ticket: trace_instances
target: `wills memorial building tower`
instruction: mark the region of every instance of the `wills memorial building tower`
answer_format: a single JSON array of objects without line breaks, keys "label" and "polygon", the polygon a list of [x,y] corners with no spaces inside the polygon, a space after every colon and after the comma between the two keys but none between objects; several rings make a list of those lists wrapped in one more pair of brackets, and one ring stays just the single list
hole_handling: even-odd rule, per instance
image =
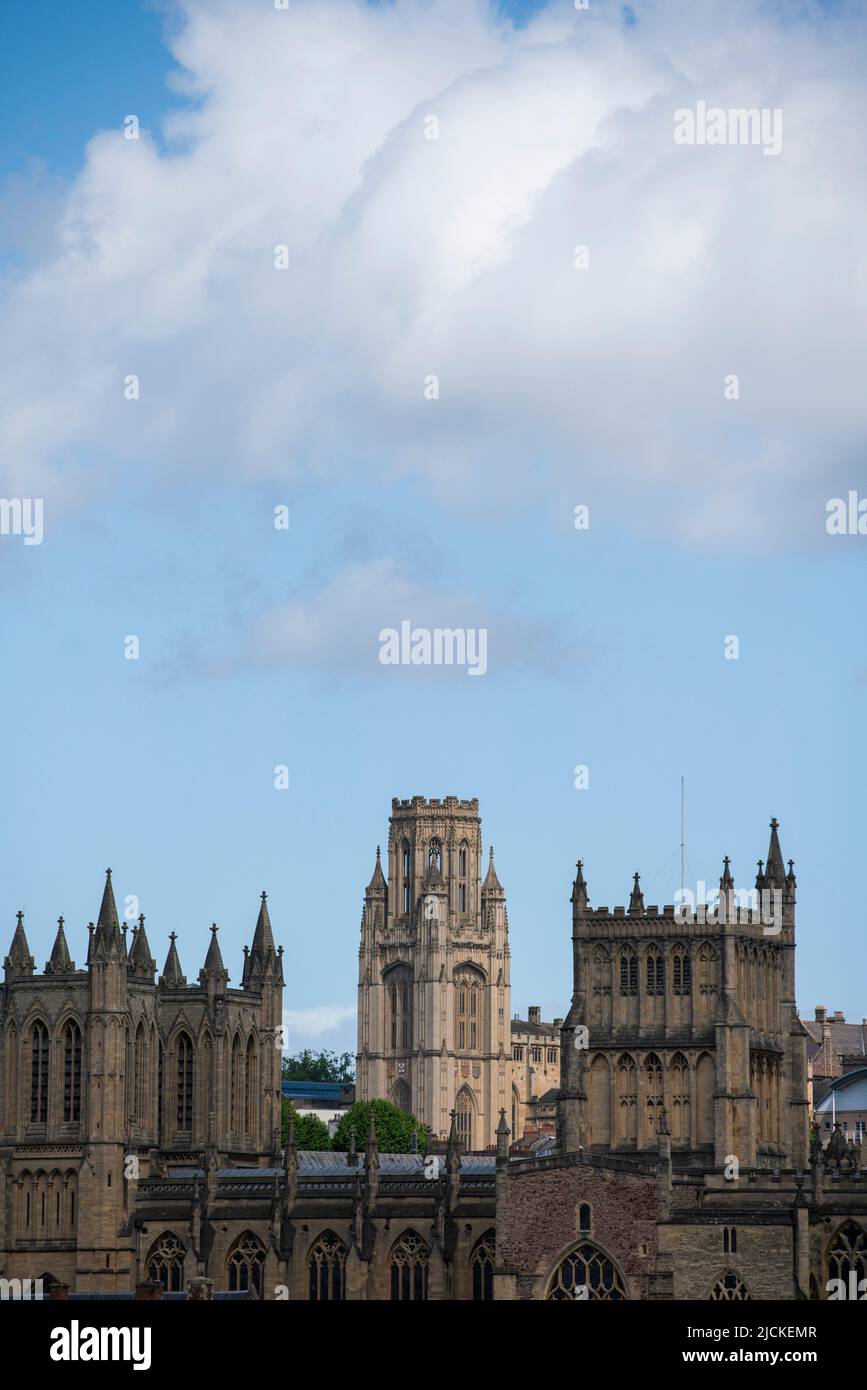
[{"label": "wills memorial building tower", "polygon": [[500,1109],[511,1109],[510,958],[505,895],[494,868],[493,851],[482,879],[483,853],[478,800],[416,798],[392,801],[388,846],[388,878],[384,875],[379,854],[364,900],[359,958],[357,1089],[359,1098],[385,1097],[415,1114],[437,1138],[449,1135],[451,1110],[455,1110],[458,1139],[467,1150],[494,1147]]}]

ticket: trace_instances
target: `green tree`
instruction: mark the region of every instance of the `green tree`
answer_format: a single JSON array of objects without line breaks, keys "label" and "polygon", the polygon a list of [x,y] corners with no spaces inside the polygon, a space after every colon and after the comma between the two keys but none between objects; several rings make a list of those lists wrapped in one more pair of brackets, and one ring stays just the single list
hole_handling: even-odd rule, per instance
[{"label": "green tree", "polygon": [[390,1102],[380,1099],[368,1101],[359,1101],[342,1114],[332,1141],[332,1146],[335,1150],[346,1151],[350,1148],[350,1132],[354,1128],[357,1148],[363,1151],[369,1133],[371,1114],[374,1118],[378,1147],[381,1152],[406,1153],[410,1151],[413,1132],[417,1133],[419,1150],[424,1153],[427,1135],[424,1128],[415,1117],[401,1110]]},{"label": "green tree", "polygon": [[295,1142],[298,1150],[329,1150],[332,1146],[327,1124],[314,1114],[299,1114],[290,1101],[283,1099],[281,1107],[281,1144],[285,1148],[288,1138],[290,1116],[294,1117]]},{"label": "green tree", "polygon": [[306,1081],[350,1083],[354,1080],[354,1059],[348,1051],[338,1055],[327,1050],[315,1052],[309,1049],[305,1049],[296,1055],[284,1055],[282,1065],[282,1079],[288,1081]]}]

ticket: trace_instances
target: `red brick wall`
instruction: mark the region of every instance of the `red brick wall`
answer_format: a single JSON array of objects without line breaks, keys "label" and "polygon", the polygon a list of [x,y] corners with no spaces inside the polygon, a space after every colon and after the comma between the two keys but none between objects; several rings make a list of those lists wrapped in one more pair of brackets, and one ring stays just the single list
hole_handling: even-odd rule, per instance
[{"label": "red brick wall", "polygon": [[[655,1179],[577,1164],[508,1173],[504,1201],[497,1203],[497,1266],[517,1274],[517,1298],[543,1297],[546,1274],[562,1254],[579,1239],[576,1208],[584,1201],[591,1205],[591,1231],[588,1238],[611,1256],[628,1282],[630,1298],[646,1298],[648,1274],[654,1269],[657,1251],[656,1222],[658,1218],[657,1189]],[[641,1243],[646,1243],[647,1255],[639,1255]]]}]

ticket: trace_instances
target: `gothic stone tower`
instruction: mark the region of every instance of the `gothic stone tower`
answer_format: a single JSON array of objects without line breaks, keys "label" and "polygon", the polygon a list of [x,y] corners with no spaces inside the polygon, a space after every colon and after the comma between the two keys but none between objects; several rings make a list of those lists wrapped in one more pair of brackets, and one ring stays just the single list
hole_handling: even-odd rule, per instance
[{"label": "gothic stone tower", "polygon": [[495,1146],[499,1109],[509,1107],[511,1094],[510,1027],[510,958],[505,895],[494,870],[493,851],[482,883],[482,836],[477,800],[450,798],[393,800],[388,843],[388,881],[383,874],[379,854],[363,905],[359,959],[357,1090],[359,1098],[388,1098],[416,1115],[437,1136],[444,1139],[450,1131],[450,1111],[455,1110],[457,1135],[468,1150]]},{"label": "gothic stone tower", "polygon": [[[37,1278],[43,1269],[80,1291],[129,1290],[149,1258],[145,1232],[133,1222],[138,1180],[155,1176],[173,1163],[190,1168],[204,1157],[261,1166],[272,1160],[279,1140],[281,1090],[279,1030],[283,982],[282,949],[275,947],[264,893],[251,947],[246,949],[241,989],[229,988],[214,926],[198,982],[189,985],[182,971],[173,931],[163,974],[155,984],[155,968],[141,916],[127,948],[126,926],[120,926],[109,870],[96,925],[90,924],[86,967],[78,970],[69,954],[62,917],[45,974],[37,975],[20,913],[0,985],[0,1276]],[[202,1250],[191,1240],[187,1273],[204,1273]]]},{"label": "gothic stone tower", "polygon": [[[670,1128],[673,1160],[687,1166],[722,1167],[733,1154],[745,1167],[807,1167],[808,1156],[805,1032],[797,1017],[794,988],[795,890],[793,860],[786,875],[774,819],[766,870],[759,860],[757,906],[750,908],[735,888],[726,858],[719,895],[726,908],[715,916],[691,912],[684,920],[672,906],[645,906],[637,873],[628,907],[591,907],[580,861],[572,893],[574,991],[562,1032],[562,1085],[558,1115],[562,1151],[655,1152],[660,1134]],[[768,922],[770,893],[777,893],[778,919]]]}]

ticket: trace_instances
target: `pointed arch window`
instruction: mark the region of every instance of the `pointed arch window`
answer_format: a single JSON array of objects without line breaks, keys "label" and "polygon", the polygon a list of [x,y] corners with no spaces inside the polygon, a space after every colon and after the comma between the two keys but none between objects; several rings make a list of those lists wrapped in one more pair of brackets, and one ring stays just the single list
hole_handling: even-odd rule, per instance
[{"label": "pointed arch window", "polygon": [[429,1250],[423,1239],[415,1231],[407,1231],[396,1243],[392,1249],[390,1263],[391,1301],[425,1301],[428,1295]]},{"label": "pointed arch window", "polygon": [[403,881],[402,890],[403,913],[408,914],[411,910],[411,864],[410,845],[405,839],[402,844],[402,877]]},{"label": "pointed arch window", "polygon": [[688,1061],[682,1053],[676,1053],[672,1059],[669,1072],[672,1141],[681,1142],[690,1140],[690,1073]]},{"label": "pointed arch window", "polygon": [[464,968],[457,971],[455,975],[455,1047],[460,1052],[479,1050],[480,1046],[484,980],[483,976],[473,969]]},{"label": "pointed arch window", "polygon": [[652,946],[647,949],[646,960],[646,994],[654,996],[660,996],[665,994],[664,969],[664,961],[657,947]]},{"label": "pointed arch window", "polygon": [[139,1125],[146,1125],[147,1089],[148,1046],[145,1024],[141,1020],[136,1031],[134,1049],[134,1108],[136,1120]]},{"label": "pointed arch window", "polygon": [[31,1034],[31,1090],[30,1119],[31,1123],[47,1124],[48,1115],[49,1045],[48,1028],[41,1022],[35,1022]]},{"label": "pointed arch window", "polygon": [[565,1257],[557,1267],[549,1283],[547,1299],[557,1301],[573,1300],[616,1301],[626,1301],[627,1293],[623,1280],[611,1259],[600,1249],[588,1241],[584,1241]]},{"label": "pointed arch window", "polygon": [[76,1123],[80,1121],[81,1113],[82,1036],[80,1026],[74,1021],[69,1021],[64,1030],[64,1085],[63,1116],[64,1122]]},{"label": "pointed arch window", "polygon": [[146,1260],[146,1267],[148,1278],[155,1283],[160,1283],[166,1292],[179,1292],[183,1286],[183,1270],[186,1248],[178,1237],[170,1232],[165,1232],[153,1244]]},{"label": "pointed arch window", "polygon": [[240,1036],[236,1034],[232,1044],[230,1074],[230,1124],[231,1132],[236,1135],[240,1133],[242,1077],[242,1053]]},{"label": "pointed arch window", "polygon": [[617,1071],[618,1131],[618,1141],[624,1143],[629,1143],[637,1139],[637,1072],[634,1060],[629,1054],[624,1054],[619,1061]]},{"label": "pointed arch window", "polygon": [[729,1271],[716,1281],[710,1294],[710,1299],[720,1301],[751,1301],[749,1292],[746,1286],[736,1273]]},{"label": "pointed arch window", "polygon": [[333,1231],[327,1230],[319,1238],[312,1248],[308,1258],[308,1284],[310,1301],[340,1301],[345,1299],[345,1266],[347,1255],[346,1246]]},{"label": "pointed arch window", "polygon": [[688,948],[682,945],[677,945],[674,949],[672,957],[672,981],[673,993],[678,996],[687,996],[691,993],[692,981],[691,959]]},{"label": "pointed arch window", "polygon": [[385,994],[386,1008],[386,1041],[392,1050],[407,1051],[411,1046],[411,977],[407,967],[397,967],[387,973]]},{"label": "pointed arch window", "polygon": [[735,1227],[723,1226],[723,1238],[722,1243],[723,1253],[736,1253],[737,1249],[737,1231]]},{"label": "pointed arch window", "polygon": [[492,1228],[481,1237],[474,1248],[470,1263],[472,1283],[472,1301],[493,1301],[493,1278],[495,1258],[495,1232]]},{"label": "pointed arch window", "polygon": [[638,961],[636,955],[630,948],[621,953],[620,962],[620,996],[633,996],[638,994]]},{"label": "pointed arch window", "polygon": [[455,1104],[455,1121],[457,1137],[465,1152],[470,1152],[473,1146],[474,1134],[474,1121],[475,1109],[472,1097],[465,1086],[458,1094]]},{"label": "pointed arch window", "polygon": [[253,1136],[257,1134],[258,1066],[258,1059],[252,1034],[247,1043],[245,1066],[245,1131],[247,1135]]},{"label": "pointed arch window", "polygon": [[263,1244],[248,1230],[240,1237],[233,1247],[227,1259],[229,1291],[244,1291],[253,1290],[261,1296],[262,1292],[265,1257],[265,1250]]},{"label": "pointed arch window", "polygon": [[191,1132],[193,1127],[193,1088],[194,1072],[192,1039],[183,1031],[178,1037],[176,1048],[177,1052],[177,1100],[176,1115],[177,1129],[182,1132]]},{"label": "pointed arch window", "polygon": [[646,1105],[650,1121],[654,1121],[655,1114],[660,1110],[663,1104],[663,1076],[662,1067],[659,1057],[651,1052],[646,1058],[644,1064],[645,1095]]},{"label": "pointed arch window", "polygon": [[867,1277],[867,1233],[851,1220],[842,1225],[831,1240],[828,1250],[828,1279],[842,1279],[848,1293],[850,1282],[849,1276],[854,1273],[858,1283]]}]

